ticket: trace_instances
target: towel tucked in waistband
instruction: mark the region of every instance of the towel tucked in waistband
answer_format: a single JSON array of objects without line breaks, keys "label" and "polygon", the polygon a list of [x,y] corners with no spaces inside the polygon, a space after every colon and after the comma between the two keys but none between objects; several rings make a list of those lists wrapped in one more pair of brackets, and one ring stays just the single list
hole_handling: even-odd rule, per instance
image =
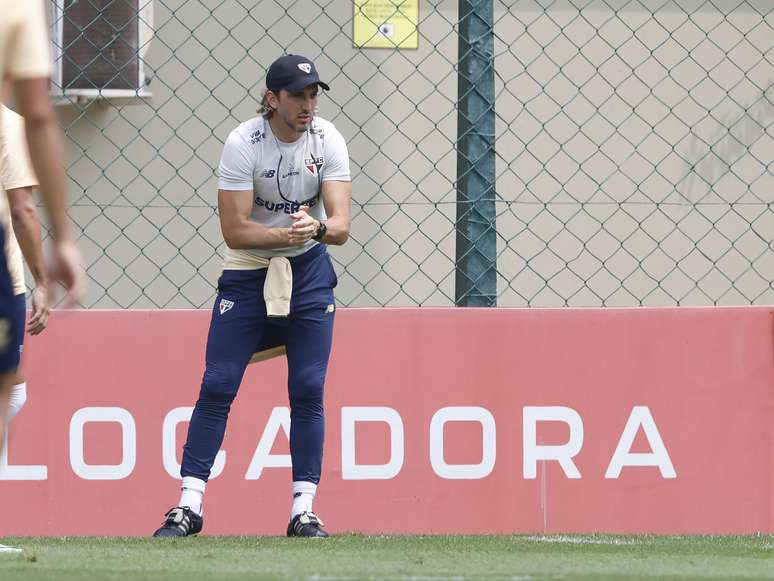
[{"label": "towel tucked in waistband", "polygon": [[272,257],[269,261],[267,274],[265,279],[264,288],[264,299],[268,317],[286,317],[289,315],[293,281],[291,264],[287,257]]},{"label": "towel tucked in waistband", "polygon": [[224,269],[243,270],[250,270],[268,268],[264,285],[264,298],[268,317],[288,317],[290,310],[290,302],[293,284],[291,263],[287,257],[278,256],[270,258],[261,257],[246,251],[227,248],[225,254]]}]

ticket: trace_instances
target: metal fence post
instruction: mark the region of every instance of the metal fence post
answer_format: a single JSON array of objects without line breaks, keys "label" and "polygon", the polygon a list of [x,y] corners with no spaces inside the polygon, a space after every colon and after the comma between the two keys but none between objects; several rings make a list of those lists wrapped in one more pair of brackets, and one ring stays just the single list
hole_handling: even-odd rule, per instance
[{"label": "metal fence post", "polygon": [[455,300],[456,306],[497,306],[496,286],[497,280],[495,210],[495,96],[494,92],[493,11],[492,0],[459,0],[458,126],[457,179],[456,283]]}]

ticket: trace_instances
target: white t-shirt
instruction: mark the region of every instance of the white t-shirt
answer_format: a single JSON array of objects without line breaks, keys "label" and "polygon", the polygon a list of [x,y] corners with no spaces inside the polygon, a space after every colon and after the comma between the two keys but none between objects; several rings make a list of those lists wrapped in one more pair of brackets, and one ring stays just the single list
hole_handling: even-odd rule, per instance
[{"label": "white t-shirt", "polygon": [[[224,146],[219,168],[218,188],[224,190],[253,191],[252,220],[268,228],[289,227],[294,223],[290,217],[302,204],[310,207],[309,214],[318,220],[324,220],[326,216],[320,194],[321,184],[325,181],[350,181],[349,158],[345,140],[331,122],[315,117],[309,129],[294,143],[285,143],[276,139],[267,120],[260,116],[243,123],[231,132]],[[256,268],[250,264],[250,256],[269,258],[273,256],[294,256],[302,254],[318,243],[310,239],[304,246],[275,249],[226,250],[224,268]]]}]

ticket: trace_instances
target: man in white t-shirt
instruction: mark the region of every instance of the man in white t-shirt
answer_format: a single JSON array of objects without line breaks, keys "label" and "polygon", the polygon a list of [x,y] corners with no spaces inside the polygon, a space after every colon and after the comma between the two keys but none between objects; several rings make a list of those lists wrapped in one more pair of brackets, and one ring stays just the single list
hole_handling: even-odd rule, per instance
[{"label": "man in white t-shirt", "polygon": [[[22,255],[26,261],[35,282],[31,297],[31,315],[28,327],[30,334],[35,335],[43,331],[47,325],[49,311],[46,268],[44,263],[41,236],[41,227],[33,197],[33,190],[38,184],[30,162],[25,136],[25,126],[22,117],[0,103],[0,184],[6,192],[8,204],[0,217],[6,233],[5,253],[13,287],[15,324],[13,342],[21,356],[25,334],[26,304],[26,288]],[[10,392],[7,416],[9,422],[21,410],[27,399],[26,381],[19,367]]]},{"label": "man in white t-shirt", "polygon": [[167,512],[164,523],[153,536],[188,536],[202,530],[202,503],[205,486],[224,435],[228,413],[248,363],[286,353],[288,362],[288,388],[291,414],[290,445],[292,464],[292,507],[286,532],[287,536],[326,537],[322,522],[311,509],[320,478],[324,435],[323,388],[331,347],[335,306],[333,289],[338,281],[325,245],[343,245],[349,236],[351,213],[351,186],[348,153],[344,139],[332,123],[315,116],[320,88],[328,90],[309,58],[285,54],[269,66],[260,115],[239,125],[228,137],[221,156],[218,201],[221,227],[227,247],[209,332],[204,375],[199,396],[190,423],[181,466],[182,493],[178,506]]},{"label": "man in white t-shirt", "polygon": [[[0,0],[0,96],[3,92],[2,85],[8,79],[12,80],[15,100],[19,111],[26,121],[25,130],[32,163],[40,183],[40,191],[47,213],[52,241],[49,279],[62,281],[67,290],[69,304],[77,301],[85,286],[85,276],[77,247],[71,235],[65,210],[67,201],[64,161],[61,134],[49,95],[51,60],[43,0]],[[18,349],[12,341],[17,323],[14,314],[14,298],[13,289],[4,252],[0,252],[0,449],[2,444],[9,395],[19,361]],[[0,211],[7,203],[5,191],[0,186]],[[0,245],[4,245],[6,229],[0,225]]]}]

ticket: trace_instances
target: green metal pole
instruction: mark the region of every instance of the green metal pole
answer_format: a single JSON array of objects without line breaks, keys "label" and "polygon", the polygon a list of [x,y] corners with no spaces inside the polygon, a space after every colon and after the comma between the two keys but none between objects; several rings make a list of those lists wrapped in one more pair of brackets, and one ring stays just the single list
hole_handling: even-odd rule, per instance
[{"label": "green metal pole", "polygon": [[459,0],[458,111],[456,253],[456,283],[455,302],[457,306],[496,306],[496,235],[495,212],[495,111],[493,25],[493,0]]}]

